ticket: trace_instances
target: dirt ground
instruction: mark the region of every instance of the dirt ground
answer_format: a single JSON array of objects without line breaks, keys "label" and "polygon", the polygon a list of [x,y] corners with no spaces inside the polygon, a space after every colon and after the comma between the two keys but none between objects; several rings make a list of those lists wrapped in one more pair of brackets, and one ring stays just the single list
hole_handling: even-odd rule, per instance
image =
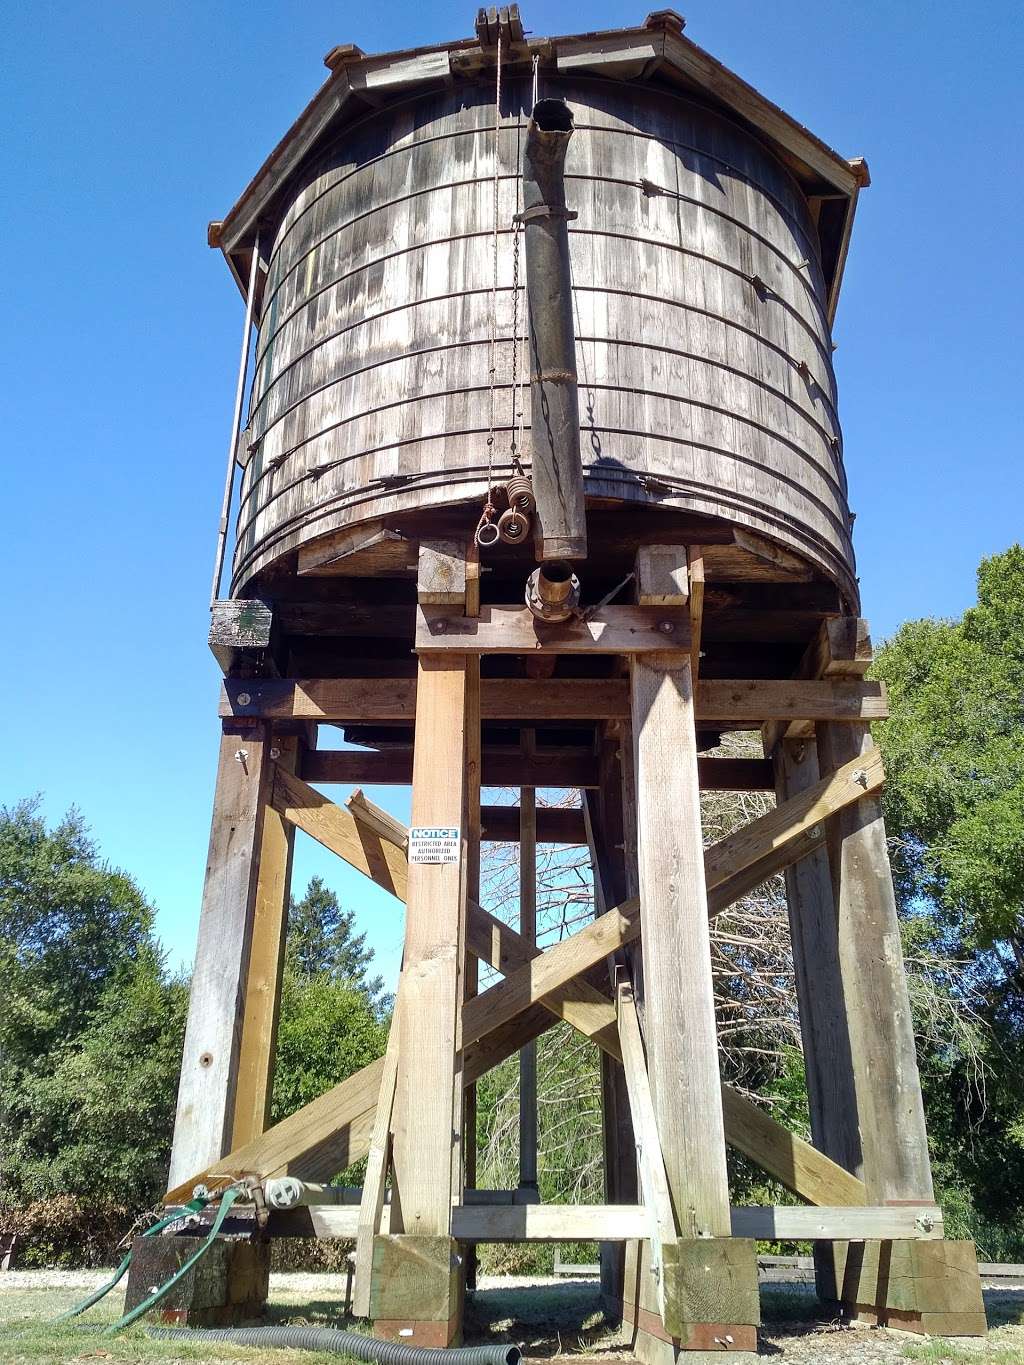
[{"label": "dirt ground", "polygon": [[[87,1295],[108,1277],[102,1272],[14,1272],[0,1273],[0,1361],[5,1365],[69,1365],[73,1362],[199,1362],[263,1359],[276,1365],[323,1365],[340,1357],[289,1351],[256,1351],[235,1346],[152,1341],[139,1326],[114,1338],[103,1336],[102,1327],[117,1317],[123,1297],[119,1289],[77,1323],[55,1328],[48,1321]],[[873,1365],[877,1362],[917,1360],[963,1365],[1024,1365],[1024,1289],[985,1291],[991,1333],[986,1341],[926,1339],[886,1329],[844,1328],[822,1316],[809,1285],[763,1285],[760,1356],[791,1365]],[[467,1342],[510,1341],[520,1344],[529,1359],[575,1356],[578,1364],[629,1359],[628,1338],[604,1325],[597,1304],[597,1287],[593,1280],[516,1279],[487,1277],[467,1305]],[[272,1276],[270,1321],[351,1328],[357,1325],[344,1316],[345,1277],[340,1275],[292,1274]]]}]

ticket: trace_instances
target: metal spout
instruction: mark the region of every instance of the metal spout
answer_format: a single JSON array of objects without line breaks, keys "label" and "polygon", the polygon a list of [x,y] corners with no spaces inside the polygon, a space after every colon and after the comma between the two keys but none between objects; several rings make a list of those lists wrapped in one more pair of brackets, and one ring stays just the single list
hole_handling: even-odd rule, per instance
[{"label": "metal spout", "polygon": [[564,161],[573,126],[572,111],[562,99],[543,99],[536,103],[528,127],[523,159],[524,231],[531,367],[531,431],[533,488],[536,500],[535,554],[538,561],[584,559],[588,553],[580,440],[573,308],[567,223],[577,215],[565,207]]},{"label": "metal spout", "polygon": [[574,614],[579,604],[581,590],[579,581],[568,562],[562,560],[545,562],[532,572],[527,581],[525,600],[534,617],[547,622],[557,622],[566,620]]}]

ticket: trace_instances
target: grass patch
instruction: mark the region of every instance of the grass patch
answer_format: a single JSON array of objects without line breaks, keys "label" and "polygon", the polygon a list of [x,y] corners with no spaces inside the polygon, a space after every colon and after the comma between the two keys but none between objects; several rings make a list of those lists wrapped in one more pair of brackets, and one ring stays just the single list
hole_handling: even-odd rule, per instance
[{"label": "grass patch", "polygon": [[[14,1365],[116,1365],[120,1360],[145,1365],[166,1361],[212,1362],[226,1360],[273,1360],[275,1365],[335,1365],[346,1358],[334,1354],[276,1349],[271,1354],[226,1342],[196,1342],[151,1339],[142,1324],[135,1324],[115,1336],[106,1336],[103,1329],[118,1319],[123,1310],[123,1290],[119,1287],[80,1319],[56,1325],[51,1319],[86,1297],[89,1290],[43,1289],[7,1290],[0,1299],[0,1364]],[[348,1330],[366,1330],[366,1324],[342,1320],[337,1301],[294,1295],[280,1295],[265,1320],[276,1325],[341,1326]]]},{"label": "grass patch", "polygon": [[989,1365],[1021,1365],[1024,1360],[1024,1347],[993,1344],[979,1339],[964,1343],[940,1338],[935,1338],[919,1343],[908,1344],[903,1351],[903,1358],[911,1360],[941,1362],[945,1365]]}]

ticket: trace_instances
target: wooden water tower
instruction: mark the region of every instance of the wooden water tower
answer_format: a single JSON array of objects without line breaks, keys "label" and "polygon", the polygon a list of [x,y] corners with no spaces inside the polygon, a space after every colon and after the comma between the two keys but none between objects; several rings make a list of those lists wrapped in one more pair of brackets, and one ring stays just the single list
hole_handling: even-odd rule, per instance
[{"label": "wooden water tower", "polygon": [[[944,1241],[934,1194],[870,722],[886,713],[858,603],[830,332],[865,163],[844,159],[689,40],[672,10],[618,32],[526,40],[516,8],[480,13],[473,39],[376,57],[343,45],[326,56],[330,77],[209,239],[223,252],[247,304],[221,541],[225,545],[236,465],[242,473],[228,594],[215,578],[211,643],[224,671],[220,764],[167,1202],[245,1178],[277,1226],[358,1239],[356,1304],[382,1334],[440,1347],[459,1337],[466,1246],[517,1239],[601,1241],[605,1300],[633,1326],[637,1354],[663,1362],[684,1351],[739,1357],[757,1347],[756,1238],[816,1240],[819,1290],[854,1314],[924,1331],[973,1333],[985,1330],[973,1245]],[[388,1055],[286,1121],[267,1127],[293,834],[299,828],[407,903],[404,963]],[[563,1208],[475,1187],[473,1082],[563,1019],[604,1051],[606,1205]],[[779,870],[786,874],[814,1145],[719,1082],[708,919]],[[594,923],[543,953],[533,941],[529,863],[538,838],[590,843],[597,901]],[[524,915],[517,932],[478,906],[480,838],[522,838]],[[716,846],[702,845],[700,789],[775,790],[778,808]],[[800,1199],[790,1207],[730,1208],[726,1144],[748,1155]],[[337,806],[321,785],[412,782],[411,831],[359,797]],[[761,731],[764,759],[709,757],[722,731]],[[579,787],[583,809],[554,817],[534,809],[536,787]],[[368,1153],[366,1183],[348,1206],[322,1183]],[[518,824],[480,804],[481,784],[523,788]],[[360,750],[317,749],[317,725],[340,726]],[[257,328],[249,405],[242,415],[251,327]],[[480,960],[502,979],[478,994]]]}]

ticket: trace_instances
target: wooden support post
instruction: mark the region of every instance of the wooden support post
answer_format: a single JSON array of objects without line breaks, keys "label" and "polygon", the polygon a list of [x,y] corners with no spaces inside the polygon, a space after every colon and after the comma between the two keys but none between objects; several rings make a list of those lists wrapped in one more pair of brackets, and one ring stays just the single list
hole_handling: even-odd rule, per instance
[{"label": "wooden support post", "polygon": [[[757,1275],[753,1241],[729,1243],[731,1224],[708,921],[708,903],[697,769],[694,693],[690,653],[679,650],[631,657],[631,692],[639,886],[642,910],[643,1028],[657,1127],[682,1250],[666,1293],[662,1330],[676,1348],[706,1349],[713,1325],[743,1326],[742,1347],[756,1347]],[[633,1304],[636,1324],[648,1305],[643,1294]],[[642,563],[638,562],[638,594],[643,595]]]},{"label": "wooden support post", "polygon": [[[465,990],[466,912],[469,874],[468,844],[479,818],[479,801],[466,790],[479,784],[479,747],[469,743],[469,726],[479,730],[478,713],[470,695],[478,677],[464,654],[421,654],[418,669],[405,948],[402,981],[402,1032],[416,1043],[400,1052],[396,1083],[393,1128],[393,1190],[391,1236],[376,1239],[369,1308],[379,1334],[399,1335],[411,1345],[449,1346],[460,1335],[464,1268],[451,1237],[451,1203],[462,1198],[464,1112],[462,1062],[462,1019]],[[454,830],[454,855],[420,851],[418,830]],[[422,589],[434,588],[438,556],[421,553]],[[473,770],[467,781],[467,758]]]},{"label": "wooden support post", "polygon": [[374,1123],[367,1156],[367,1166],[360,1203],[356,1241],[356,1255],[352,1295],[352,1311],[355,1316],[369,1317],[374,1243],[380,1231],[380,1223],[385,1197],[400,1046],[400,1015],[401,981],[399,983],[382,1073]]},{"label": "wooden support post", "polygon": [[[594,885],[595,913],[599,915],[628,897],[625,863],[622,776],[618,735],[606,726],[600,740],[598,760],[599,782],[597,789],[584,791],[582,795]],[[601,1060],[603,1158],[605,1199],[608,1204],[632,1204],[639,1198],[635,1143],[627,1088],[622,1062],[603,1050]],[[624,1282],[624,1243],[608,1240],[600,1244],[602,1306],[611,1319],[620,1317]]]},{"label": "wooden support post", "polygon": [[[276,1055],[276,1047],[291,881],[294,827],[271,805],[264,813],[241,1042],[230,1148],[242,1146],[262,1135],[269,1123]],[[273,737],[274,771],[296,772],[305,746],[295,734]]]},{"label": "wooden support post", "polygon": [[168,1185],[173,1186],[213,1164],[230,1150],[238,1080],[238,1066],[263,831],[270,776],[269,724],[226,721],[223,726],[195,968],[193,974]]},{"label": "wooden support post", "polygon": [[[467,856],[466,861],[467,901],[475,906],[479,902],[480,888],[482,818],[481,801],[482,756],[480,712],[480,658],[476,656],[467,659],[466,761]],[[473,1082],[464,1087],[461,1187],[462,1191],[476,1187],[478,1151],[477,1090]],[[479,604],[479,550],[473,543],[467,562],[467,615],[473,615]],[[464,976],[463,1000],[469,1000],[479,992],[479,960],[464,947],[462,951]],[[478,1265],[476,1245],[465,1248],[465,1286],[475,1290]]]},{"label": "wooden support post", "polygon": [[640,896],[642,904],[645,1030],[656,1109],[677,1216],[683,1236],[729,1236],[728,1197],[701,828],[689,656],[670,653],[632,663]]},{"label": "wooden support post", "polygon": [[[922,1098],[896,905],[879,794],[870,792],[832,817],[828,823],[828,845],[838,929],[837,950],[847,1017],[862,1150],[863,1176],[870,1202],[931,1200],[933,1192]],[[822,771],[826,774],[857,759],[869,759],[876,751],[868,726],[824,725],[819,731],[818,750]]]},{"label": "wooden support post", "polygon": [[[835,954],[848,1027],[850,1067],[859,1131],[862,1174],[869,1204],[931,1202],[933,1187],[914,1035],[880,796],[875,789],[832,815],[827,823],[827,843],[836,926]],[[920,1280],[909,1273],[895,1305],[880,1288],[872,1300],[859,1279],[855,1289],[845,1282],[844,1243],[821,1247],[816,1256],[819,1284],[831,1274],[846,1311],[919,1328],[941,1303],[944,1293],[954,1297],[954,1280],[936,1290],[934,1273]],[[862,675],[870,662],[870,642],[863,622],[848,623],[841,629],[831,622],[824,625],[802,668],[808,674],[844,681]],[[877,753],[868,724],[820,723],[817,727],[818,762],[823,775],[861,761],[866,767]],[[981,1292],[974,1255],[969,1253],[972,1268],[965,1271],[962,1252],[957,1252],[956,1294],[969,1296],[972,1306],[960,1330],[971,1331],[969,1319],[977,1326]],[[887,1265],[898,1244],[868,1243],[857,1253],[869,1260],[877,1254]],[[852,1146],[852,1137],[845,1132],[837,1137]],[[843,1097],[849,1125],[849,1094]]]},{"label": "wooden support post", "polygon": [[[520,1089],[519,1100],[519,1195],[523,1202],[539,1199],[538,1184],[537,1042],[532,1040],[520,1051],[519,1066]],[[536,794],[534,787],[521,787],[520,792],[520,849],[519,872],[520,907],[520,935],[531,947],[536,944],[537,879],[536,856],[537,841]],[[533,731],[529,728],[524,734],[524,744],[532,749]]]},{"label": "wooden support post", "polygon": [[[819,845],[784,871],[808,1097],[812,1140],[817,1147],[850,1172],[861,1173],[861,1150],[848,1021],[840,966],[835,905],[827,851]],[[813,741],[781,739],[774,755],[779,805],[802,793],[819,781],[818,755]]]}]

